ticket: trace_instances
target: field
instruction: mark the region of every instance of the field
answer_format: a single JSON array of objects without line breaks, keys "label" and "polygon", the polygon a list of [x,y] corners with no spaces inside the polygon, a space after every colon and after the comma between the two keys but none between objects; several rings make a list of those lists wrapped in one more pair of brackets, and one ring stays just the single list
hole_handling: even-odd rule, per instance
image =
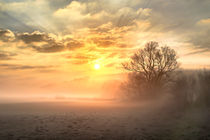
[{"label": "field", "polygon": [[139,104],[104,102],[58,102],[34,103],[0,104],[0,139],[3,140],[74,140],[97,140],[95,139],[110,140],[114,139],[121,140],[155,140],[159,139],[168,140],[179,140],[183,139],[190,140],[210,140],[210,109],[194,109],[182,111],[178,110],[169,103],[158,101],[160,102],[147,102]]}]

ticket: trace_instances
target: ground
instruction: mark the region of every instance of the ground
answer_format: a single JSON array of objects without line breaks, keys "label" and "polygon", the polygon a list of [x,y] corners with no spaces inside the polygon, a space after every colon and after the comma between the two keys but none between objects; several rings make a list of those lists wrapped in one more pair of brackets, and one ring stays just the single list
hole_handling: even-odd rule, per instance
[{"label": "ground", "polygon": [[161,104],[157,103],[142,103],[141,105],[121,103],[89,103],[61,102],[52,103],[52,102],[46,103],[30,103],[8,104],[0,104],[0,140],[99,140],[160,140],[183,140],[210,140],[210,109],[207,108],[203,109],[194,109],[181,111],[167,106],[163,103]]}]

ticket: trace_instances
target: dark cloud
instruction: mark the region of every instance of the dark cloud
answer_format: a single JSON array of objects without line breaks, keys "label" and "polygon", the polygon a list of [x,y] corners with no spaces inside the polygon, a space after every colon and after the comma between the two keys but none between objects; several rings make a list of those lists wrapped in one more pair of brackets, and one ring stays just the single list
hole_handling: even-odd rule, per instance
[{"label": "dark cloud", "polygon": [[[43,33],[36,31],[37,32],[30,33],[26,33],[18,34],[17,37],[18,39],[23,41],[25,43],[30,45],[28,46],[32,46],[32,48],[39,52],[43,53],[47,53],[60,52],[66,50],[72,50],[83,47],[84,46],[84,42],[83,41],[79,41],[75,39],[69,38],[62,40],[56,40],[56,38],[50,37],[47,33]],[[45,43],[41,45],[39,44],[38,46],[36,43]]]},{"label": "dark cloud", "polygon": [[0,60],[10,60],[11,59],[10,56],[6,55],[8,54],[0,53]]},{"label": "dark cloud", "polygon": [[35,70],[44,69],[53,68],[53,66],[37,66],[23,65],[9,64],[0,64],[0,68],[12,70],[30,70],[34,69]]},{"label": "dark cloud", "polygon": [[17,55],[18,54],[6,52],[1,52],[0,50],[0,60],[10,60],[14,58],[12,57]]},{"label": "dark cloud", "polygon": [[[26,32],[24,33],[14,33],[11,31],[7,29],[0,29],[0,40],[5,41],[3,42],[16,41],[22,41],[27,45],[21,48],[26,48],[30,47],[37,51],[37,52],[44,53],[49,53],[60,52],[66,50],[72,50],[83,47],[84,46],[84,42],[80,40],[77,40],[72,38],[68,38],[63,40],[58,40],[55,35],[55,37],[52,37],[48,34],[44,32],[35,31],[31,33]],[[3,58],[3,55],[2,56]]]},{"label": "dark cloud", "polygon": [[4,42],[8,42],[14,40],[15,36],[14,36],[13,32],[7,29],[0,29],[0,40]]},{"label": "dark cloud", "polygon": [[[58,41],[54,38],[50,37],[47,33],[43,33],[36,31],[32,33],[23,33],[17,34],[17,38],[18,40],[22,40],[25,43],[29,45],[27,46],[30,46],[38,52],[43,53],[49,53],[60,52],[65,50],[65,48],[64,44],[60,41]],[[40,43],[42,44],[39,44]]]},{"label": "dark cloud", "polygon": [[51,53],[60,52],[65,50],[65,46],[63,44],[55,43],[50,43],[48,44],[36,46],[32,46],[32,48],[36,50],[37,52],[44,53]]},{"label": "dark cloud", "polygon": [[37,31],[36,32],[30,33],[26,33],[18,34],[17,37],[18,39],[23,41],[23,42],[27,44],[35,42],[49,42],[47,43],[52,42],[56,41],[52,38],[48,36],[50,35],[43,33],[41,33]]}]

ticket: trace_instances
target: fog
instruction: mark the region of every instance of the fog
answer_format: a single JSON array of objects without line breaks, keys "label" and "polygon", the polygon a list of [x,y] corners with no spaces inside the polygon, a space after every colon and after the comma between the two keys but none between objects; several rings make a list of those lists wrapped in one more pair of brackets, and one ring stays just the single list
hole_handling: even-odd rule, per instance
[{"label": "fog", "polygon": [[[70,138],[81,140],[84,139],[136,139],[169,139],[173,140],[180,139],[210,139],[209,134],[210,128],[208,124],[210,123],[209,117],[210,113],[209,106],[209,97],[210,72],[206,70],[178,70],[173,76],[174,81],[167,86],[155,93],[145,97],[146,90],[143,94],[130,93],[127,93],[124,86],[127,81],[122,81],[120,86],[118,86],[118,95],[114,99],[96,98],[59,98],[52,100],[27,101],[25,99],[18,103],[12,102],[0,103],[0,137],[5,140],[18,139],[59,139],[66,140]],[[132,88],[133,91],[138,89]]]}]

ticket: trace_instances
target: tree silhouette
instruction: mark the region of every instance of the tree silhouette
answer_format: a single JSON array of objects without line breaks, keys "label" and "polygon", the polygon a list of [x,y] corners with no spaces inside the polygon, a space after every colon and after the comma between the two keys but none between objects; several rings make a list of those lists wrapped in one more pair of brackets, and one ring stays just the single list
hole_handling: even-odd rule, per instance
[{"label": "tree silhouette", "polygon": [[134,53],[135,54],[129,58],[131,59],[127,62],[121,64],[125,70],[131,71],[131,72],[138,77],[133,78],[134,82],[136,78],[137,79],[141,79],[146,84],[148,88],[153,89],[157,87],[161,87],[167,84],[170,80],[170,74],[175,70],[178,68],[177,55],[175,51],[167,46],[161,47],[159,49],[159,45],[158,42],[154,42],[152,41],[147,43],[143,49],[140,49]]}]

